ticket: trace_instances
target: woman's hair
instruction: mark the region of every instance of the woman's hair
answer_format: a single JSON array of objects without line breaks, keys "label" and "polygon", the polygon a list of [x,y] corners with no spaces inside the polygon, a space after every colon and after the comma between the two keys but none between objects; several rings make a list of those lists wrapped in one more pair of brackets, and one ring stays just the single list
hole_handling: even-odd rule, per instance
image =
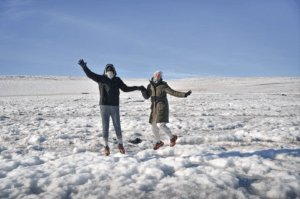
[{"label": "woman's hair", "polygon": [[161,80],[163,77],[163,72],[161,71],[156,71],[154,74],[155,79],[157,74],[158,75],[159,74]]}]

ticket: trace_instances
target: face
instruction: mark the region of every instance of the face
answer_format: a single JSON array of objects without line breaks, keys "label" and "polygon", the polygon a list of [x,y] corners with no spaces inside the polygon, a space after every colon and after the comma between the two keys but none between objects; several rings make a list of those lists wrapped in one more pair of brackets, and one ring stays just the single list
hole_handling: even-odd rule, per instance
[{"label": "face", "polygon": [[159,73],[155,73],[154,78],[158,80],[162,78],[161,77]]}]

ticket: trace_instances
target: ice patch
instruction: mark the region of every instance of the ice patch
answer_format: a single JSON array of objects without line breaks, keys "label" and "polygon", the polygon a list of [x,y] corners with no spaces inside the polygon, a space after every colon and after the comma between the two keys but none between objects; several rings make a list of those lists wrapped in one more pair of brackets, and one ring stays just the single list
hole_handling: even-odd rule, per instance
[{"label": "ice patch", "polygon": [[58,137],[61,139],[70,139],[79,138],[81,137],[77,135],[73,135],[63,134]]},{"label": "ice patch", "polygon": [[0,117],[0,121],[3,121],[10,118],[8,117],[3,115],[1,116]]},{"label": "ice patch", "polygon": [[290,153],[295,153],[300,154],[300,149],[294,149],[296,150],[288,149],[280,149],[278,150],[270,149],[268,150],[256,151],[252,153],[242,153],[238,151],[224,152],[220,154],[218,154],[218,156],[223,158],[239,156],[237,157],[248,157],[256,155],[260,156],[264,158],[268,158],[273,159],[279,154],[285,153],[289,154]]},{"label": "ice patch", "polygon": [[7,150],[7,148],[5,147],[0,146],[0,155],[2,151]]}]

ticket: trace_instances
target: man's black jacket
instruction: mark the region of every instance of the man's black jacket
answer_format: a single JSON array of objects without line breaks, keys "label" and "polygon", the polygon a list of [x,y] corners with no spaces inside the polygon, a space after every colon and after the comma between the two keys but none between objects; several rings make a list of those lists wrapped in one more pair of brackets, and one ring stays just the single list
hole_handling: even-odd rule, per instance
[{"label": "man's black jacket", "polygon": [[118,77],[116,77],[116,71],[113,65],[109,65],[113,68],[114,72],[114,77],[110,80],[105,74],[106,70],[108,66],[105,67],[104,73],[103,75],[99,75],[94,73],[86,66],[82,67],[87,76],[88,77],[93,80],[99,84],[100,98],[100,105],[120,106],[119,105],[119,97],[120,93],[119,89],[120,89],[124,92],[129,92],[137,90],[139,90],[139,87],[135,86],[131,87],[129,87]]}]

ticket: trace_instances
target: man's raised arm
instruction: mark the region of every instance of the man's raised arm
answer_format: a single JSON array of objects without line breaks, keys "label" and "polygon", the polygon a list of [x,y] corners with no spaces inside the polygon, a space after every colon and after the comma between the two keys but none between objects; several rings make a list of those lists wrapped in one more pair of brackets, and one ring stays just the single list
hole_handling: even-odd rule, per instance
[{"label": "man's raised arm", "polygon": [[104,77],[102,76],[104,75],[99,75],[94,73],[88,68],[86,64],[88,64],[82,59],[80,59],[78,63],[82,68],[86,74],[87,76],[88,77],[98,83],[106,83],[108,80]]}]

